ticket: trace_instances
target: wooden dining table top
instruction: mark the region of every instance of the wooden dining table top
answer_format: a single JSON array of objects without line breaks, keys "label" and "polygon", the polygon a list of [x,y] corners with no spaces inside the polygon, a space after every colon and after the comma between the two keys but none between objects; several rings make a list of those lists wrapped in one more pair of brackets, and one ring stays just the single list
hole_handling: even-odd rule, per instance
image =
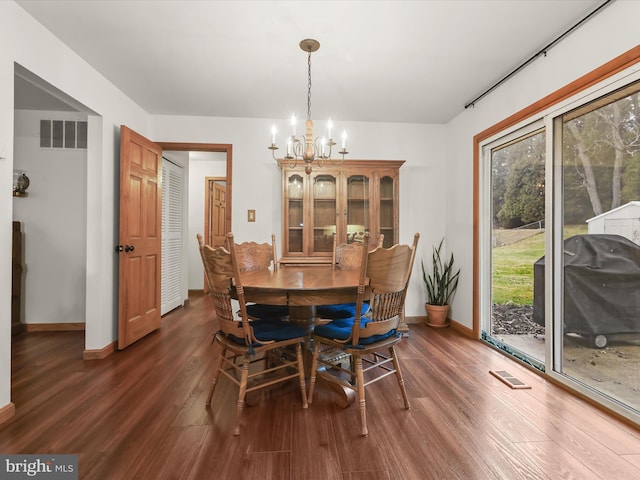
[{"label": "wooden dining table top", "polygon": [[242,273],[241,280],[247,301],[294,306],[323,305],[338,303],[355,302],[356,293],[360,278],[360,272],[356,270],[344,270],[327,266],[288,266],[272,270],[261,270]]}]

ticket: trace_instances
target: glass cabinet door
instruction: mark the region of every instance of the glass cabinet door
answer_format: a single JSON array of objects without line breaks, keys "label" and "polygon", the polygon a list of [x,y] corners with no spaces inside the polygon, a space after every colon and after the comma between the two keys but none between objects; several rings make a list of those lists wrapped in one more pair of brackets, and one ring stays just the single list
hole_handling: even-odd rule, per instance
[{"label": "glass cabinet door", "polygon": [[337,202],[337,179],[335,176],[326,174],[315,174],[312,179],[313,211],[313,240],[312,244],[313,248],[313,253],[331,253],[333,249],[333,236],[336,232]]},{"label": "glass cabinet door", "polygon": [[303,230],[304,224],[303,185],[303,176],[296,174],[292,174],[288,179],[287,190],[288,188],[288,251],[294,253],[303,253]]},{"label": "glass cabinet door", "polygon": [[379,210],[379,218],[380,234],[384,235],[383,247],[387,248],[397,243],[395,236],[395,221],[394,214],[395,210],[394,206],[395,196],[395,181],[393,176],[380,176],[380,188],[379,197],[380,201]]},{"label": "glass cabinet door", "polygon": [[[364,175],[349,175],[347,179],[346,212],[346,242],[349,243],[363,241],[365,232],[370,232],[370,181],[368,176]],[[374,238],[369,241],[374,242]]]}]

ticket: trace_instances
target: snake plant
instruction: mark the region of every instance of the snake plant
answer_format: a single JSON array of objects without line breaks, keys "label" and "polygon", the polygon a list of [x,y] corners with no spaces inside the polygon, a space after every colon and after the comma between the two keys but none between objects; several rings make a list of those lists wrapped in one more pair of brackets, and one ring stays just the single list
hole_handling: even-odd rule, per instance
[{"label": "snake plant", "polygon": [[427,294],[427,304],[444,306],[442,305],[448,305],[451,297],[457,288],[459,279],[460,269],[454,272],[454,256],[452,252],[448,261],[443,261],[441,254],[444,239],[443,237],[438,246],[433,248],[431,272],[427,272],[423,262],[421,261],[422,272]]}]

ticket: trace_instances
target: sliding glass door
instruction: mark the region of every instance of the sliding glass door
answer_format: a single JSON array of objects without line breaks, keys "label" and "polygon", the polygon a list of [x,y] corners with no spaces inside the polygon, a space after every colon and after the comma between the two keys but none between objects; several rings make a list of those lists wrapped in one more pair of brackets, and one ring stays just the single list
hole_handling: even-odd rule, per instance
[{"label": "sliding glass door", "polygon": [[481,144],[479,173],[480,331],[484,341],[588,397],[636,421],[640,421],[640,68],[617,76],[604,85],[596,85],[572,98],[564,99],[545,111],[487,139]]},{"label": "sliding glass door", "polygon": [[562,354],[557,356],[556,369],[588,388],[636,410],[640,410],[640,83],[633,83],[564,113],[554,121],[554,131],[560,151],[562,202],[562,239],[561,280]]},{"label": "sliding glass door", "polygon": [[545,130],[537,125],[530,125],[487,146],[485,157],[490,168],[490,187],[491,201],[488,207],[490,214],[490,264],[490,314],[482,330],[483,339],[537,368],[544,370],[545,346],[545,334],[544,315],[535,309],[541,301],[544,306],[544,298],[540,298],[535,285],[541,274],[538,264],[545,250]]}]

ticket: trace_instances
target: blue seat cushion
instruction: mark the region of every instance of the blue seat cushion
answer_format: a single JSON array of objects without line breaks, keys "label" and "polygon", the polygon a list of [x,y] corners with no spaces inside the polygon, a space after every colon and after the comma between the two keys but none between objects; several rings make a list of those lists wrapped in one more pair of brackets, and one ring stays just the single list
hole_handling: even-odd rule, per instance
[{"label": "blue seat cushion", "polygon": [[[351,318],[347,319],[338,319],[323,325],[316,326],[314,330],[314,335],[320,336],[330,339],[345,340],[350,336],[355,319],[356,318]],[[383,334],[374,335],[370,337],[359,339],[359,345],[368,345],[387,338],[395,334],[395,329]],[[365,325],[372,321],[367,318],[361,318],[360,323],[361,329],[364,329]]]},{"label": "blue seat cushion", "polygon": [[289,315],[288,306],[284,305],[255,304],[254,304],[248,304],[246,307],[247,313],[250,317],[262,319],[264,318],[268,318],[272,319],[285,317]]},{"label": "blue seat cushion", "polygon": [[[262,319],[251,321],[251,323],[256,339],[263,342],[288,340],[301,337],[307,336],[307,330],[303,327],[284,321],[277,319]],[[241,345],[246,345],[245,338],[233,335],[229,335],[230,339]],[[243,331],[240,328],[239,333]]]},{"label": "blue seat cushion", "polygon": [[[346,319],[355,317],[356,313],[356,303],[343,303],[345,304],[320,305],[316,307],[316,315],[321,318],[330,319]],[[369,304],[365,302],[362,304],[361,315],[363,315],[369,310]]]}]

